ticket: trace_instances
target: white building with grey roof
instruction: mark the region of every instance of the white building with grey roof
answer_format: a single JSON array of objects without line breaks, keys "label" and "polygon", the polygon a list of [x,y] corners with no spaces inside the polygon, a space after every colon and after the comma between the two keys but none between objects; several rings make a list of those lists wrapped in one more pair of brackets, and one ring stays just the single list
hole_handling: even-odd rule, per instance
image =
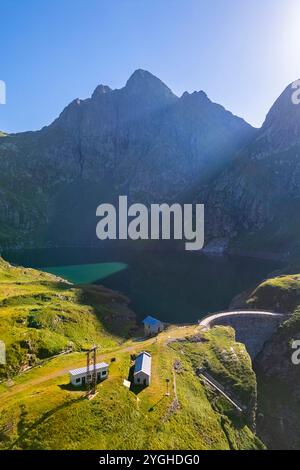
[{"label": "white building with grey roof", "polygon": [[[92,377],[93,371],[93,366],[90,366],[89,372],[89,376],[87,379],[87,367],[85,367],[74,369],[69,371],[71,384],[75,386],[84,386],[87,382],[87,380],[90,381]],[[106,362],[96,363],[96,379],[98,383],[102,380],[106,379],[108,376],[108,370],[109,366]]]},{"label": "white building with grey roof", "polygon": [[151,381],[151,363],[152,359],[150,354],[146,352],[141,352],[137,357],[135,362],[134,375],[134,383],[138,385],[144,385],[149,386]]}]

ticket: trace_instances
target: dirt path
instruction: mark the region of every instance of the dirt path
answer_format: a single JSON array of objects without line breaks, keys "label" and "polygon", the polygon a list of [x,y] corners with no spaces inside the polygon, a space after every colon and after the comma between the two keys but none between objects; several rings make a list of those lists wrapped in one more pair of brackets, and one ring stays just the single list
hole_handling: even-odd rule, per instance
[{"label": "dirt path", "polygon": [[176,373],[174,367],[173,368],[172,372],[173,374],[173,381],[174,397],[177,402],[178,402],[177,388],[176,377]]},{"label": "dirt path", "polygon": [[[105,361],[115,354],[124,353],[129,353],[138,350],[142,350],[155,343],[158,342],[166,344],[172,339],[177,339],[185,336],[189,334],[194,334],[197,328],[197,324],[193,326],[183,326],[170,329],[163,332],[159,336],[149,339],[141,339],[141,340],[126,346],[126,345],[117,349],[112,350],[97,356],[97,361]],[[7,391],[0,394],[2,399],[7,394],[12,395],[23,391],[31,386],[35,386],[68,374],[71,368],[69,364],[70,354],[67,356],[68,368],[64,367],[58,370],[45,374],[43,374],[43,366],[40,367],[41,377],[30,379],[24,383],[16,384],[8,387]],[[77,366],[84,365],[86,360],[85,356],[81,359],[77,359]],[[47,365],[51,364],[51,359],[47,364]],[[29,372],[36,370],[37,369],[31,369]]]},{"label": "dirt path", "polygon": [[[25,383],[13,385],[13,386],[9,388],[8,393],[15,392],[13,393],[18,393],[23,391],[27,388],[31,386],[39,385],[40,384],[57,378],[68,374],[71,367],[68,367],[42,376],[34,379],[29,380]],[[130,352],[136,349],[136,345],[130,346],[118,349],[117,351],[112,351],[98,356],[96,360],[103,361],[109,357],[107,356],[111,356],[115,353],[123,353]],[[79,365],[84,365],[86,361],[85,357],[84,359],[80,359],[77,363]],[[146,344],[152,344],[154,341],[150,343],[149,342]],[[2,396],[6,393],[2,394]],[[33,370],[35,369],[30,369]]]}]

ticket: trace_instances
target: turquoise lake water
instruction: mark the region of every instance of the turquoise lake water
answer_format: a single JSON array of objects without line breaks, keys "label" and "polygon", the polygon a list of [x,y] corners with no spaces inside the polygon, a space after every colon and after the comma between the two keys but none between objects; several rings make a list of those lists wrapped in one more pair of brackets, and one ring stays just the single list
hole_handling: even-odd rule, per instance
[{"label": "turquoise lake water", "polygon": [[75,284],[81,284],[99,282],[123,270],[128,268],[128,265],[124,263],[113,262],[109,263],[105,263],[87,264],[65,266],[43,267],[41,269],[52,274],[58,275],[63,278]]},{"label": "turquoise lake water", "polygon": [[256,284],[277,268],[278,264],[270,261],[240,257],[210,256],[188,252],[149,252],[108,249],[104,250],[84,248],[29,250],[2,253],[4,257],[9,261],[26,266],[39,268],[67,279],[75,284],[86,283],[98,283],[123,293],[129,297],[131,301],[130,305],[140,318],[150,314],[166,321],[182,323],[187,322],[193,322],[209,313],[227,308],[231,300],[234,296]]}]

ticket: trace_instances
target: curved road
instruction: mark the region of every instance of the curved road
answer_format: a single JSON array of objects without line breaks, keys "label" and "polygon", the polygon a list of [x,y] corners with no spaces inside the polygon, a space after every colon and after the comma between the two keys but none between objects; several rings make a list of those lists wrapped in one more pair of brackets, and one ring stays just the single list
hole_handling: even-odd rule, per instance
[{"label": "curved road", "polygon": [[216,313],[206,317],[201,320],[199,320],[199,326],[201,326],[205,328],[210,328],[210,326],[211,322],[218,318],[234,316],[238,315],[239,316],[245,315],[249,316],[254,315],[259,316],[280,317],[284,317],[285,315],[281,313],[277,313],[265,311],[253,310],[237,310],[235,311],[228,311]]}]

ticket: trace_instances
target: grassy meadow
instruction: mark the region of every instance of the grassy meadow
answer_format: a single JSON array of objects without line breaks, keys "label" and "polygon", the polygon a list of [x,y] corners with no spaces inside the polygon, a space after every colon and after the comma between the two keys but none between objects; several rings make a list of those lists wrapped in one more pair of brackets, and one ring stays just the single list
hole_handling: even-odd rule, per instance
[{"label": "grassy meadow", "polygon": [[[75,286],[57,277],[34,270],[14,267],[1,260],[0,269],[0,336],[7,344],[8,365],[1,368],[2,378],[0,385],[0,449],[229,449],[247,449],[264,448],[251,429],[252,424],[249,418],[253,413],[256,390],[256,383],[249,357],[243,345],[236,343],[232,328],[218,327],[204,332],[198,325],[180,326],[171,325],[156,337],[147,339],[141,337],[141,330],[123,297],[98,286]],[[72,368],[83,366],[86,362],[85,349],[95,343],[98,347],[98,361],[104,360],[110,364],[108,379],[97,385],[97,395],[91,400],[87,399],[85,390],[70,387],[68,371]],[[150,387],[140,389],[135,387],[129,390],[122,383],[129,378],[136,354],[144,350],[152,353],[152,378]],[[196,373],[198,367],[204,367],[231,391],[247,407],[247,412],[241,414],[212,388],[201,382]],[[170,395],[166,396],[167,386],[168,378]]]}]

